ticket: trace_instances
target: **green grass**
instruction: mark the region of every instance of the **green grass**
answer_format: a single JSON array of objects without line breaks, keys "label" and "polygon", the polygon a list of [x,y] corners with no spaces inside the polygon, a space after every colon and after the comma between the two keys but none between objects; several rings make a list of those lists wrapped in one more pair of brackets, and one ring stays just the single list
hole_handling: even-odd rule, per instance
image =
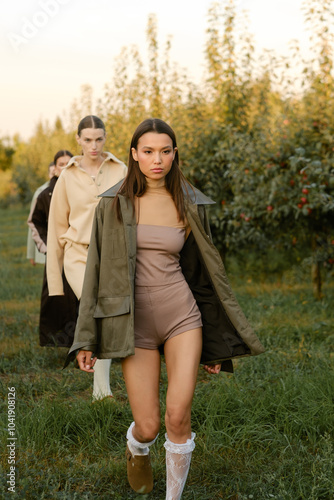
[{"label": "green grass", "polygon": [[[234,375],[210,376],[200,369],[193,407],[193,430],[197,435],[190,472],[183,496],[183,500],[246,499],[306,500],[334,500],[334,459],[333,440],[334,418],[334,307],[334,286],[328,282],[324,288],[325,299],[315,302],[308,282],[259,283],[250,278],[234,275],[231,280],[241,304],[267,350],[263,355],[236,361]],[[0,379],[2,400],[0,438],[2,443],[0,490],[0,498],[45,499],[127,499],[141,498],[164,499],[165,488],[164,427],[152,451],[155,482],[154,490],[150,495],[138,497],[128,486],[124,456],[126,430],[132,419],[119,362],[112,363],[112,386],[116,401],[91,404],[92,377],[72,367],[61,370],[66,350],[38,347],[38,326],[39,300],[42,283],[42,266],[33,268],[25,258],[26,226],[26,209],[0,210],[1,244],[1,288]],[[7,402],[8,387],[15,387],[16,393],[17,478],[15,494],[7,491]],[[162,370],[161,401],[163,408],[167,374]]]}]

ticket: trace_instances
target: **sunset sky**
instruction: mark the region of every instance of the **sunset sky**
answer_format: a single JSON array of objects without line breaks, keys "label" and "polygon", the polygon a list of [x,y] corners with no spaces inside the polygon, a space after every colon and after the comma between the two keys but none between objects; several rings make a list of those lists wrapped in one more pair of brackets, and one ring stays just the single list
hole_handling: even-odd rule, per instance
[{"label": "sunset sky", "polygon": [[[62,117],[73,101],[80,93],[81,84],[89,84],[94,88],[94,98],[102,97],[104,85],[112,79],[114,61],[123,46],[135,44],[139,49],[141,55],[145,60],[147,46],[145,33],[148,17],[153,12],[157,17],[159,41],[161,48],[171,34],[172,42],[171,59],[187,69],[188,76],[198,83],[203,77],[205,64],[204,53],[207,23],[207,13],[212,0],[171,0],[160,2],[153,0],[125,0],[121,1],[103,0],[16,0],[2,3],[0,21],[2,37],[0,49],[1,70],[0,89],[0,137],[18,132],[24,140],[31,136],[39,120],[48,120],[52,123],[58,114]],[[281,55],[288,54],[289,40],[298,39],[305,52],[308,46],[308,35],[305,30],[301,8],[302,0],[236,0],[237,12],[248,11],[249,21],[248,31],[253,35],[257,50],[270,49]]]}]

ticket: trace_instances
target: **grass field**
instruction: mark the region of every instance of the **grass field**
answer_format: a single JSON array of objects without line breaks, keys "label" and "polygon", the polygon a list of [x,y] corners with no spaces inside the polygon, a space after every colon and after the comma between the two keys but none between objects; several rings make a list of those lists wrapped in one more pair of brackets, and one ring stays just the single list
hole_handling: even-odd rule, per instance
[{"label": "grass field", "polygon": [[[310,284],[301,280],[293,285],[290,280],[279,283],[257,283],[245,276],[230,276],[232,285],[245,312],[266,348],[266,353],[260,356],[236,361],[234,375],[210,376],[200,369],[193,408],[193,430],[197,435],[191,469],[183,496],[183,500],[244,500],[252,499],[299,500],[334,499],[334,453],[333,444],[334,420],[334,285],[329,283],[324,286],[325,297],[321,302],[314,301]],[[164,427],[152,450],[155,484],[154,491],[148,496],[138,496],[128,487],[124,455],[126,430],[132,420],[119,362],[112,363],[112,387],[116,401],[90,404],[92,377],[72,367],[62,371],[65,350],[38,347],[38,328],[39,300],[42,282],[42,266],[32,267],[25,257],[27,209],[0,210],[1,244],[1,357],[0,361],[1,405],[1,463],[0,498],[29,499],[164,499],[165,484]],[[8,388],[15,388],[15,420],[8,420],[9,415]],[[15,492],[8,491],[10,463],[15,452]],[[166,387],[166,374],[163,368],[161,380],[161,400],[163,404]],[[7,446],[15,422],[15,450]]]}]

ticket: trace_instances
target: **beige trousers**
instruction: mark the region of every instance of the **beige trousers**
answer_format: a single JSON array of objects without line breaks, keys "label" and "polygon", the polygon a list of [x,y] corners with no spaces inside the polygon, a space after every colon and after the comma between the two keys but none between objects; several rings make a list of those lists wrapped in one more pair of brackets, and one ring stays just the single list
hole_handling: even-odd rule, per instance
[{"label": "beige trousers", "polygon": [[85,271],[88,252],[88,245],[84,245],[72,242],[66,244],[64,252],[64,272],[67,280],[78,299],[80,300],[82,292]]},{"label": "beige trousers", "polygon": [[[64,272],[68,282],[78,299],[80,300],[82,292],[85,271],[88,252],[88,246],[76,243],[71,243],[65,246],[64,261]],[[97,360],[94,366],[93,399],[94,400],[102,399],[107,396],[111,396],[112,394],[110,387],[110,371],[111,359],[106,359],[104,360]]]}]

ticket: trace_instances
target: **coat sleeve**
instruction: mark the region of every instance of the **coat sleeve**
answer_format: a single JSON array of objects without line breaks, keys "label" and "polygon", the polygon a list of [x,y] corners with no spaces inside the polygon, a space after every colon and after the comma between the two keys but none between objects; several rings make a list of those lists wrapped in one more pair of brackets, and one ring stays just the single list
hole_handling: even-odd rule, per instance
[{"label": "coat sleeve", "polygon": [[205,231],[211,242],[213,243],[212,235],[208,216],[207,211],[204,205],[199,205],[198,207],[198,211],[200,219],[200,220]]},{"label": "coat sleeve", "polygon": [[82,349],[89,351],[96,352],[99,342],[99,338],[97,321],[94,317],[98,296],[100,271],[100,259],[102,232],[103,226],[102,213],[98,205],[95,212],[88,254],[82,294],[80,302],[79,313],[77,324],[74,337],[73,344],[69,352],[69,355],[75,351]]},{"label": "coat sleeve", "polygon": [[40,252],[45,254],[47,250],[46,241],[47,243],[47,227],[48,223],[47,216],[44,206],[43,199],[41,195],[39,195],[36,202],[31,218],[32,225],[30,226],[32,230],[32,236],[37,248]]},{"label": "coat sleeve", "polygon": [[66,185],[62,175],[61,175],[56,183],[51,200],[48,224],[47,249],[47,277],[49,292],[50,296],[64,295],[62,274],[63,270],[64,252],[64,244],[61,238],[69,228],[69,219],[70,207],[66,189]]},{"label": "coat sleeve", "polygon": [[33,223],[32,220],[32,214],[34,210],[36,203],[37,197],[38,196],[34,195],[31,202],[29,215],[28,216],[27,223],[29,227],[28,229],[27,246],[27,259],[34,259],[35,257],[35,242],[32,233],[35,228]]}]

